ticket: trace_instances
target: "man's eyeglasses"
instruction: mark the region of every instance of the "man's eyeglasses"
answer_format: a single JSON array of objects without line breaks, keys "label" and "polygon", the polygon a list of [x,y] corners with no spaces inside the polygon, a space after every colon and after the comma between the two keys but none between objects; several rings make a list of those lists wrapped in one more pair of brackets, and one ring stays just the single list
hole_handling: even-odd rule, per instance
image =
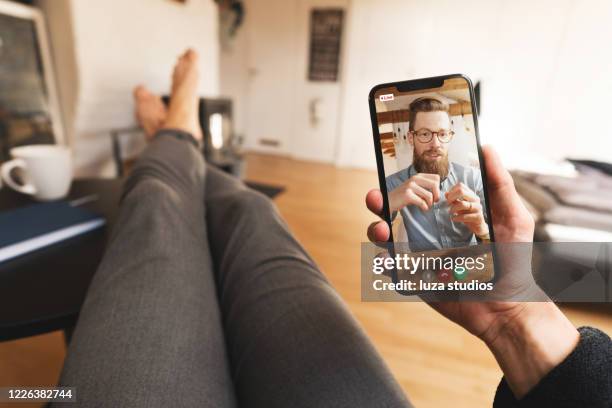
[{"label": "man's eyeglasses", "polygon": [[455,133],[454,131],[450,130],[441,130],[437,132],[434,132],[427,129],[423,129],[421,130],[409,132],[421,143],[429,143],[432,139],[434,135],[436,136],[441,143],[447,143],[451,140]]}]

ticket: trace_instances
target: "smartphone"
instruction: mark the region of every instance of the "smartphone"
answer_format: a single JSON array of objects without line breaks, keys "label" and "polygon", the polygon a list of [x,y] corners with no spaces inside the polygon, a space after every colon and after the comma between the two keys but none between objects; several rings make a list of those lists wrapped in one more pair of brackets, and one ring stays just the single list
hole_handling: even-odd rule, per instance
[{"label": "smartphone", "polygon": [[383,215],[390,228],[391,234],[389,240],[394,251],[404,252],[404,256],[409,258],[413,267],[395,270],[392,275],[394,283],[404,279],[419,283],[409,294],[430,289],[436,285],[453,285],[458,290],[480,290],[485,285],[492,285],[495,278],[496,263],[491,244],[494,240],[484,164],[479,137],[477,107],[472,81],[461,73],[442,76],[382,84],[373,87],[369,94],[369,103],[380,188],[383,196]]}]

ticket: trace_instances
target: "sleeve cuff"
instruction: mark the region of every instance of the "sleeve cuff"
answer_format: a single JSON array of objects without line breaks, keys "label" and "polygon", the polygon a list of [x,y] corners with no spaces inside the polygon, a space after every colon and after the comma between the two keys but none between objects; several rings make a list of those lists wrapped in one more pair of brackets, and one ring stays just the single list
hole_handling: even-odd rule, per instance
[{"label": "sleeve cuff", "polygon": [[165,137],[169,137],[167,136],[173,137],[179,140],[187,141],[191,143],[200,151],[202,147],[202,142],[194,137],[191,133],[178,129],[169,128],[167,129],[162,129],[156,132],[154,138]]},{"label": "sleeve cuff", "polygon": [[516,407],[520,408],[535,407],[554,407],[558,408],[567,407],[612,407],[612,342],[609,336],[597,329],[588,327],[579,327],[580,340],[573,352],[560,364],[549,373],[525,396],[517,401],[503,377],[497,389],[493,405],[494,408]]}]

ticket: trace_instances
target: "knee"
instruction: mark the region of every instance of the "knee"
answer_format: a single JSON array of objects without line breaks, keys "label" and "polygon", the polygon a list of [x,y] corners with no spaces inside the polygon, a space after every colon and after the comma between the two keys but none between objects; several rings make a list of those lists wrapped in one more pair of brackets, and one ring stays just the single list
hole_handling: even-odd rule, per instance
[{"label": "knee", "polygon": [[160,207],[163,204],[170,203],[168,204],[176,205],[180,202],[178,195],[175,190],[166,183],[156,178],[142,178],[136,182],[127,185],[124,191],[123,200],[126,201],[138,201],[139,207],[150,208]]},{"label": "knee", "polygon": [[237,214],[248,216],[249,218],[254,219],[263,215],[270,214],[276,214],[276,208],[272,201],[264,195],[251,189],[245,189],[235,193],[229,203],[228,207]]}]

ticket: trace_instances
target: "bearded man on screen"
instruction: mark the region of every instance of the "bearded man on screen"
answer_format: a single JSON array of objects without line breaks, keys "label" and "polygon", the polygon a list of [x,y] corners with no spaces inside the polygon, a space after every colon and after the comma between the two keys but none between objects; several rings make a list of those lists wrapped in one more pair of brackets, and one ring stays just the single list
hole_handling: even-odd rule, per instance
[{"label": "bearded man on screen", "polygon": [[413,162],[409,167],[387,177],[386,181],[390,210],[394,219],[400,212],[406,229],[410,249],[414,251],[459,247],[473,245],[480,241],[489,239],[489,229],[487,225],[482,177],[479,170],[448,161],[448,149],[454,135],[452,130],[448,104],[431,97],[423,97],[415,100],[409,106],[409,127],[408,140],[413,149]]}]

